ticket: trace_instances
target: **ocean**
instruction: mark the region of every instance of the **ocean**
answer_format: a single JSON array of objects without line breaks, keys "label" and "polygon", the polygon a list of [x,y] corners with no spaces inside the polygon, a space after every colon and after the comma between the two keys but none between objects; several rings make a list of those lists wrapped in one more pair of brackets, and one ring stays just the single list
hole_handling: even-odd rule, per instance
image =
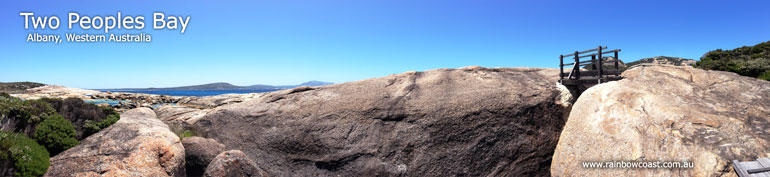
[{"label": "ocean", "polygon": [[134,93],[141,93],[162,95],[177,96],[208,96],[225,94],[236,93],[242,94],[245,93],[256,93],[276,91],[281,89],[210,89],[206,90],[98,90],[101,91],[119,92]]}]

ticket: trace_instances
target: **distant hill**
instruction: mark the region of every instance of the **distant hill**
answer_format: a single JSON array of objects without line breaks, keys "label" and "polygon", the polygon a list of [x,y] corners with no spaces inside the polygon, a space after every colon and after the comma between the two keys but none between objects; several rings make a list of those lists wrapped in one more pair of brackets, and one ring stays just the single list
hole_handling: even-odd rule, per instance
[{"label": "distant hill", "polygon": [[661,56],[656,56],[658,57],[645,58],[632,62],[627,63],[627,68],[629,68],[635,65],[645,63],[662,64],[666,65],[685,66],[695,66],[697,62],[695,60],[691,59],[683,58],[679,57]]},{"label": "distant hill", "polygon": [[204,90],[225,89],[243,89],[243,87],[233,85],[228,83],[222,82],[217,82],[219,83],[214,83],[198,85],[188,86],[177,87],[161,88],[148,88],[148,90]]},{"label": "distant hill", "polygon": [[761,79],[770,81],[770,41],[751,46],[746,46],[729,50],[718,49],[707,53],[702,57],[700,62],[698,62],[698,67],[704,69],[727,71],[736,73],[744,76],[755,77]]},{"label": "distant hill", "polygon": [[313,80],[314,81],[310,81],[302,83],[298,85],[285,85],[281,86],[263,85],[255,85],[247,86],[245,87],[252,88],[260,88],[271,89],[271,88],[286,89],[293,88],[303,86],[317,86],[330,85],[334,83],[328,82],[317,81]]},{"label": "distant hill", "polygon": [[[653,57],[640,59],[636,61],[625,63],[621,60],[619,62],[619,70],[625,70],[634,66],[645,63],[660,64],[666,65],[687,66],[694,66],[696,63],[696,61],[692,59],[688,59],[679,57],[661,56],[656,56],[658,57]],[[607,61],[603,62],[603,67],[605,68],[614,69],[614,57],[604,57]],[[590,70],[596,70],[593,64],[582,67],[585,69]]]},{"label": "distant hill", "polygon": [[223,82],[214,83],[198,85],[186,86],[177,87],[155,88],[132,88],[110,89],[97,89],[100,90],[120,91],[129,90],[209,90],[232,89],[288,89],[297,87],[302,86],[316,86],[329,85],[334,83],[329,82],[315,81],[310,81],[297,85],[285,85],[281,86],[263,85],[238,86]]},{"label": "distant hill", "polygon": [[34,88],[46,85],[44,84],[32,82],[0,82],[0,93],[8,93],[13,94],[22,93],[26,91],[27,89]]}]

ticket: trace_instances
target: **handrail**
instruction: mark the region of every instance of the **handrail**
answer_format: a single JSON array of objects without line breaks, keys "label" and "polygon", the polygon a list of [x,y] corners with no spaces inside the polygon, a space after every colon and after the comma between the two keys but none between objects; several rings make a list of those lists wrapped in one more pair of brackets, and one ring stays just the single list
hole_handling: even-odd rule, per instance
[{"label": "handrail", "polygon": [[[591,49],[583,51],[578,52],[577,54],[581,54],[595,51],[599,50],[599,48],[593,48],[595,49]],[[564,57],[568,57],[573,56],[576,54],[574,53],[570,53],[572,54],[562,55]],[[607,49],[607,47],[605,46],[603,47],[601,48],[603,49]]]},{"label": "handrail", "polygon": [[[606,54],[616,52],[616,51],[619,52],[622,50],[618,49],[613,49],[615,50],[611,50],[604,52],[601,53],[602,54]],[[600,53],[595,53],[594,54],[590,54],[582,56],[579,56],[579,58],[583,58],[597,55]]]},{"label": "handrail", "polygon": [[[586,60],[584,61],[580,61],[579,64],[589,63],[592,62],[597,62],[593,60]],[[573,63],[568,63],[564,64],[559,65],[561,66],[565,66],[575,64]],[[613,53],[616,50],[611,50],[610,52],[603,52],[603,54],[609,53]],[[608,59],[606,59],[603,57],[602,61],[608,61]],[[579,58],[588,57],[586,56],[582,56]],[[594,55],[589,55],[587,56],[592,56],[597,54],[592,54]],[[618,51],[620,51],[619,49],[615,49]]]}]

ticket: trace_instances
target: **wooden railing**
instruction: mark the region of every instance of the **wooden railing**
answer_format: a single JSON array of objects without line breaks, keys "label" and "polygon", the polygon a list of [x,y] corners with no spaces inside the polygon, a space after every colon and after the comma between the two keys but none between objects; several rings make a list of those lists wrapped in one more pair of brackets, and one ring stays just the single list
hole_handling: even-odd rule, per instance
[{"label": "wooden railing", "polygon": [[[574,53],[565,55],[560,55],[560,83],[565,84],[565,83],[572,84],[581,84],[583,81],[601,83],[610,80],[618,80],[621,72],[619,65],[619,61],[618,54],[621,50],[620,49],[608,50],[606,46],[600,46],[596,48],[583,51],[575,51]],[[614,68],[604,68],[604,63],[606,60],[603,55],[611,53],[614,54]],[[595,65],[595,70],[583,71],[579,70],[582,66],[591,65],[591,64]],[[564,63],[564,59],[569,57],[575,58],[573,63]],[[570,66],[572,70],[567,73],[564,72],[565,66]],[[580,58],[591,57],[591,60],[587,60],[581,61]],[[609,76],[615,76],[613,77],[607,77]]]}]

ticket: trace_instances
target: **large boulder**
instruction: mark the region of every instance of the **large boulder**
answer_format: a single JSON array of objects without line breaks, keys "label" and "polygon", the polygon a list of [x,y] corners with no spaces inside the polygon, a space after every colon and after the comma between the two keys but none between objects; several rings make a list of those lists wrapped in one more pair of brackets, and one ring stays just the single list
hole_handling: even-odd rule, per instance
[{"label": "large boulder", "polygon": [[50,159],[51,166],[45,176],[185,176],[184,165],[185,154],[184,149],[178,137],[168,129],[167,125],[157,119],[155,113],[147,108],[137,108],[123,113],[120,120],[116,123],[85,139],[79,145],[69,149]]},{"label": "large boulder", "polygon": [[[689,67],[653,65],[644,65],[623,72],[625,79],[594,86],[582,94],[574,105],[560,138],[553,159],[551,174],[555,176],[728,176],[733,175],[731,164],[732,160],[746,161],[770,156],[770,93],[770,82],[726,72],[701,70]],[[653,169],[627,168],[606,169],[586,168],[582,165],[594,162],[646,162],[668,161],[679,162],[680,167],[694,166],[694,168]],[[668,166],[662,163],[657,166]]]},{"label": "large boulder", "polygon": [[568,111],[556,83],[558,70],[534,68],[494,68],[469,67],[457,69],[440,69],[421,72],[410,72],[383,77],[320,87],[304,87],[268,93],[254,100],[218,107],[198,120],[193,127],[199,135],[215,139],[224,144],[230,149],[239,149],[251,157],[265,172],[275,176],[451,176],[547,176],[553,152]]},{"label": "large boulder", "polygon": [[185,149],[186,161],[186,168],[187,176],[201,176],[206,168],[207,168],[214,158],[221,153],[225,151],[225,145],[222,144],[213,139],[204,138],[198,137],[187,137],[182,140],[182,143]]},{"label": "large boulder", "polygon": [[257,166],[255,162],[251,160],[248,156],[241,151],[237,150],[232,150],[223,152],[216,156],[208,167],[207,167],[203,176],[208,177],[264,177],[268,176],[265,171],[264,171]]}]

